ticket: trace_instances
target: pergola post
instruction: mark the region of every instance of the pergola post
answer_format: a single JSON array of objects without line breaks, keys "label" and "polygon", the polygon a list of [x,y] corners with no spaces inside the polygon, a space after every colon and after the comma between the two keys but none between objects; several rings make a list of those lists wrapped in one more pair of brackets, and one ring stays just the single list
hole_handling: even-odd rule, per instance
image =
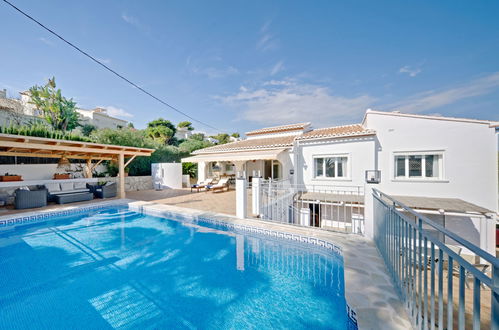
[{"label": "pergola post", "polygon": [[93,159],[89,158],[86,160],[85,177],[88,178],[92,178],[92,160]]},{"label": "pergola post", "polygon": [[119,169],[118,178],[119,182],[118,186],[119,190],[119,198],[124,198],[126,197],[125,190],[125,171],[124,154],[120,153],[118,157],[118,165]]}]

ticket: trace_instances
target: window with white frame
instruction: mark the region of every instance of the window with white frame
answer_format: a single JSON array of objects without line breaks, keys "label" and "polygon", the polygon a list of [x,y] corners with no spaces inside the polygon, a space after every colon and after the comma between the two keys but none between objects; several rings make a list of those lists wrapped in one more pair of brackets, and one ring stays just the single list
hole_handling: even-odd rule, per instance
[{"label": "window with white frame", "polygon": [[443,179],[443,153],[426,152],[422,153],[413,153],[395,154],[394,159],[394,175],[395,179]]},{"label": "window with white frame", "polygon": [[348,171],[347,167],[348,161],[348,156],[330,156],[324,157],[314,157],[314,178],[348,178]]}]

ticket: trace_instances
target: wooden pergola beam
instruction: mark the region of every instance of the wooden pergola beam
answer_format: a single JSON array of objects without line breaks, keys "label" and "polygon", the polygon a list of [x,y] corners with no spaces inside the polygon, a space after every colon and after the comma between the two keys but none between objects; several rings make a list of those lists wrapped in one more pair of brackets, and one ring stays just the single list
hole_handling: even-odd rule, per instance
[{"label": "wooden pergola beam", "polygon": [[136,157],[137,156],[132,156],[124,165],[124,167],[127,167]]},{"label": "wooden pergola beam", "polygon": [[[87,155],[75,155],[67,154],[65,155],[61,153],[57,154],[53,153],[54,154],[44,153],[19,152],[12,152],[0,151],[0,156],[15,156],[19,157],[48,158],[60,158],[63,156],[70,159],[87,159],[90,157]],[[116,158],[111,155],[105,155],[107,156],[99,155],[95,155],[92,159],[107,160],[115,160]]]},{"label": "wooden pergola beam", "polygon": [[[64,157],[72,159],[87,159],[87,172],[91,174],[92,170],[104,160],[113,160],[118,162],[119,170],[119,198],[125,198],[125,168],[137,156],[150,156],[154,149],[112,145],[106,145],[80,141],[60,140],[27,136],[21,136],[9,134],[0,134],[0,156],[34,157],[47,158],[59,158]],[[96,164],[92,166],[92,160],[99,160]],[[125,158],[131,157],[125,164]]]}]

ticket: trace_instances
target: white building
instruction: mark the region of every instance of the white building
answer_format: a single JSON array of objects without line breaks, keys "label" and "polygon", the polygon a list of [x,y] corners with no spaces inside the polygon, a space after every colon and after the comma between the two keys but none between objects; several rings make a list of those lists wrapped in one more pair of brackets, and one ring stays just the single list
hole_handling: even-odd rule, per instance
[{"label": "white building", "polygon": [[[464,236],[472,242],[495,254],[495,220],[498,210],[498,152],[497,135],[498,123],[489,121],[407,114],[367,110],[363,122],[358,124],[317,129],[312,129],[308,123],[270,127],[246,133],[246,140],[216,146],[195,151],[195,156],[182,160],[198,162],[198,174],[200,181],[211,176],[236,175],[237,171],[249,181],[254,175],[277,180],[287,180],[304,191],[311,191],[317,188],[358,191],[363,195],[362,201],[357,199],[325,202],[317,194],[306,202],[319,204],[314,208],[310,207],[312,225],[323,227],[333,226],[337,205],[351,204],[357,207],[355,215],[352,207],[349,217],[359,216],[365,219],[366,227],[361,229],[368,237],[372,235],[372,187],[401,199],[408,205],[427,215],[456,233]],[[327,197],[333,199],[338,195],[332,194]]]},{"label": "white building", "polygon": [[[8,98],[5,90],[2,91],[0,91],[0,125],[19,124],[26,124],[39,118],[42,114],[31,102],[31,98],[28,91],[20,92],[20,99]],[[116,129],[126,127],[128,123],[127,121],[117,118],[108,115],[107,110],[103,108],[97,108],[90,110],[80,109],[76,109],[80,118],[80,125],[90,124],[98,128],[107,128]]]},{"label": "white building", "polygon": [[124,120],[110,116],[108,114],[106,109],[97,107],[97,108],[91,110],[79,109],[75,109],[79,113],[80,119],[80,124],[84,125],[89,124],[94,126],[99,129],[108,128],[113,129],[117,129],[122,128],[127,126],[128,122]]},{"label": "white building", "polygon": [[192,134],[192,130],[190,130],[186,127],[177,127],[176,130],[175,137],[180,140],[181,139],[188,139]]}]

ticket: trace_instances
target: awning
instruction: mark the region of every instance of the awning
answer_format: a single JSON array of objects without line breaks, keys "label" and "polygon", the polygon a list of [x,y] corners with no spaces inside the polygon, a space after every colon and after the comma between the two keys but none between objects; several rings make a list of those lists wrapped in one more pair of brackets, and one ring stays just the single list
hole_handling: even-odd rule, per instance
[{"label": "awning", "polygon": [[286,149],[273,149],[271,150],[245,151],[219,153],[203,154],[185,158],[180,161],[184,162],[210,162],[227,161],[231,162],[238,161],[265,160],[277,160],[278,155]]},{"label": "awning", "polygon": [[465,213],[476,213],[484,215],[490,213],[495,213],[492,211],[487,209],[466,201],[456,198],[442,198],[430,197],[408,196],[390,196],[399,202],[404,204],[409,207],[416,209],[423,210],[436,210],[434,211],[443,210],[446,212]]}]

